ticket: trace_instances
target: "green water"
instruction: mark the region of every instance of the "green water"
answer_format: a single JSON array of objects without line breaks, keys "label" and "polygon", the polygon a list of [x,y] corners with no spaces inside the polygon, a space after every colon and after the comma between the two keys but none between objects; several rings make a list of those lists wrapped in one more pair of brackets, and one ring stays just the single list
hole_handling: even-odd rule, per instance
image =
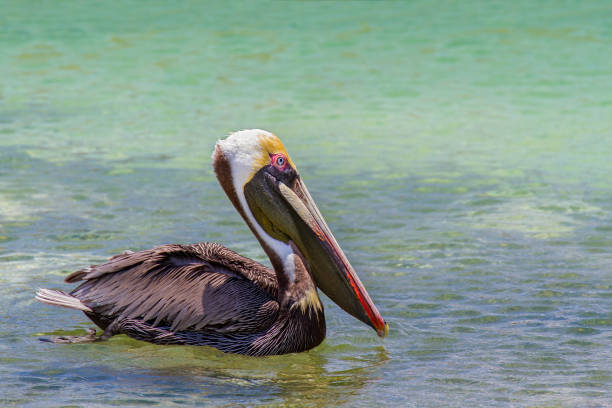
[{"label": "green water", "polygon": [[[89,2],[0,0],[0,406],[229,406],[588,407],[612,407],[612,4],[608,1],[277,2]],[[330,226],[391,327],[389,337],[380,341],[374,332],[325,299],[329,335],[322,346],[303,354],[259,359],[231,356],[206,348],[159,347],[118,336],[105,343],[67,346],[38,342],[40,335],[82,333],[91,325],[81,313],[39,304],[32,298],[36,287],[71,288],[62,281],[67,273],[127,249],[137,250],[172,242],[218,241],[245,255],[264,262],[263,253],[218,186],[211,171],[210,154],[216,140],[234,130],[254,127],[269,129],[281,137]]]}]

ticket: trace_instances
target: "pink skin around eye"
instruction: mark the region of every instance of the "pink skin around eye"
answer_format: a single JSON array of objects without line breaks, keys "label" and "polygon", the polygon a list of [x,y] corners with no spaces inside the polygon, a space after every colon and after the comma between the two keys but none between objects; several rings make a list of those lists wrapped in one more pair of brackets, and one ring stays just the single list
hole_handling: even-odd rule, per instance
[{"label": "pink skin around eye", "polygon": [[288,161],[285,155],[281,154],[269,154],[271,162],[272,166],[273,165],[280,170],[284,170],[286,169],[288,165]]}]

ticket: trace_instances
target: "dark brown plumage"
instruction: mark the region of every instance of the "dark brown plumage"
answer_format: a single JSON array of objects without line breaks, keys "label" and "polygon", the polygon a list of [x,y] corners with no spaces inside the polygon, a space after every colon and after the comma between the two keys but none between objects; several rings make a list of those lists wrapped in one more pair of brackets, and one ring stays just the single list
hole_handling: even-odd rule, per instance
[{"label": "dark brown plumage", "polygon": [[[201,243],[190,245],[163,245],[150,250],[127,253],[113,257],[106,263],[75,272],[66,278],[66,283],[84,282],[68,294],[92,310],[84,313],[104,330],[101,340],[116,334],[125,334],[136,339],[162,344],[208,345],[223,351],[251,355],[281,354],[306,350],[318,345],[325,338],[325,322],[322,307],[311,310],[295,307],[297,298],[279,299],[276,276],[273,270],[215,243]],[[297,283],[302,289],[315,287],[311,279]]]}]

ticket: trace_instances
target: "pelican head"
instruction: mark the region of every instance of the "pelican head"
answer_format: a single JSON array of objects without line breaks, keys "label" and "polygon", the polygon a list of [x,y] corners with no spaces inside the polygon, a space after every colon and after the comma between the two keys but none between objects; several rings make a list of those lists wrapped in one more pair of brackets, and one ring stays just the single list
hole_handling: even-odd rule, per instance
[{"label": "pelican head", "polygon": [[265,130],[252,129],[236,132],[218,142],[213,153],[213,167],[223,189],[255,235],[270,258],[277,274],[281,273],[289,282],[293,279],[291,269],[286,267],[287,261],[298,249],[306,261],[315,283],[329,298],[350,314],[375,329],[380,337],[384,337],[388,331],[388,327],[328,227],[300,177],[296,167],[278,137]]}]

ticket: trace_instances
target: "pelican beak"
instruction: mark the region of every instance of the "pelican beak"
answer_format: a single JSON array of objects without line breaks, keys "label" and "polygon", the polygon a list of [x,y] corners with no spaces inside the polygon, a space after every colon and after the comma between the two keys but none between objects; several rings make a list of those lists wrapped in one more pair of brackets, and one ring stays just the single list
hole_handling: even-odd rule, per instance
[{"label": "pelican beak", "polygon": [[306,259],[316,285],[333,301],[348,313],[375,329],[380,338],[388,334],[388,326],[378,311],[354,270],[329,229],[299,175],[285,181],[268,168],[263,166],[244,187],[245,198],[258,223],[274,238],[287,243],[292,240]]}]

